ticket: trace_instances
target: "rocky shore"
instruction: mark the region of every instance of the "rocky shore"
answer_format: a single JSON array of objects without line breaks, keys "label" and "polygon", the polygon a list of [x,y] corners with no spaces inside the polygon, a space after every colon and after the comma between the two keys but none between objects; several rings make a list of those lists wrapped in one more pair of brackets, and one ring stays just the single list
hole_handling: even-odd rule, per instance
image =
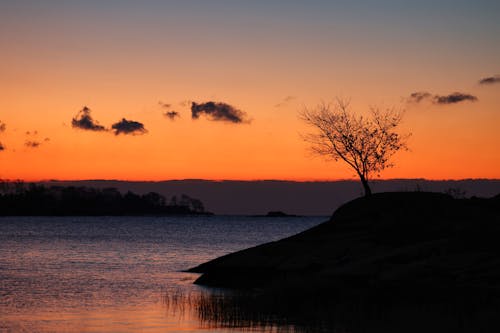
[{"label": "rocky shore", "polygon": [[500,195],[487,199],[478,198],[455,199],[446,194],[422,192],[393,192],[376,194],[369,198],[360,198],[347,203],[334,212],[330,220],[313,228],[291,237],[227,255],[202,264],[189,270],[191,272],[204,273],[194,282],[201,285],[234,288],[258,289],[302,286],[307,285],[316,288],[356,289],[377,288],[399,288],[419,290],[456,289],[500,291]]}]

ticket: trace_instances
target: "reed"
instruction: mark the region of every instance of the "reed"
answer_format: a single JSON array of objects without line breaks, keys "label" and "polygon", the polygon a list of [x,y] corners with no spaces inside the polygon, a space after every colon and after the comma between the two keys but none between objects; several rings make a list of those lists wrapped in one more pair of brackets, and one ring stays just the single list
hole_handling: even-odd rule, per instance
[{"label": "reed", "polygon": [[197,292],[175,292],[165,295],[164,303],[171,313],[197,319],[201,328],[246,331],[273,332],[296,332],[300,333],[319,332],[349,333],[378,332],[390,333],[403,332],[494,332],[500,330],[500,303],[497,298],[486,293],[481,295],[474,293],[444,294],[439,297],[429,298],[416,291],[398,294],[381,290],[368,290],[356,292],[325,290],[317,290],[313,288],[257,291],[234,291],[205,289]]}]

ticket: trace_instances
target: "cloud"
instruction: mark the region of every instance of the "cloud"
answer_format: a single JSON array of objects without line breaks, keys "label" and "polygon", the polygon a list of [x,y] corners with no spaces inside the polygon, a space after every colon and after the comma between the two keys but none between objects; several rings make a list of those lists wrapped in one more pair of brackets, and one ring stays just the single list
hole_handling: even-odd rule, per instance
[{"label": "cloud", "polygon": [[174,111],[168,111],[163,114],[163,115],[171,120],[175,120],[176,118],[180,117],[180,114],[178,112]]},{"label": "cloud", "polygon": [[172,105],[168,103],[164,103],[161,101],[159,101],[160,108],[161,107],[167,109],[169,109]]},{"label": "cloud", "polygon": [[38,131],[36,130],[34,131],[27,131],[24,133],[28,136],[32,135],[34,136],[38,135]]},{"label": "cloud", "polygon": [[171,120],[175,120],[176,118],[180,117],[180,114],[176,111],[171,109],[172,105],[173,104],[165,103],[164,103],[160,101],[159,104],[164,110],[166,111],[162,114],[166,117]]},{"label": "cloud", "polygon": [[431,96],[433,95],[428,92],[415,92],[409,95],[411,96],[408,99],[409,102],[414,103],[418,103],[424,100],[433,97]]},{"label": "cloud", "polygon": [[410,95],[407,101],[411,103],[418,103],[422,102],[426,100],[431,100],[435,104],[443,105],[450,104],[454,104],[465,101],[470,101],[474,102],[478,100],[476,96],[469,94],[464,93],[456,92],[446,95],[433,95],[428,92],[423,91],[421,92],[415,92]]},{"label": "cloud", "polygon": [[29,148],[38,148],[41,144],[40,142],[36,141],[27,140],[25,143],[25,146]]},{"label": "cloud", "polygon": [[72,120],[72,127],[84,130],[95,131],[106,131],[107,129],[103,126],[99,125],[99,123],[92,118],[91,115],[91,111],[88,107],[84,106]]},{"label": "cloud", "polygon": [[198,119],[201,114],[205,114],[210,120],[217,121],[223,121],[235,123],[239,123],[248,122],[246,113],[242,111],[237,109],[230,105],[225,103],[218,103],[211,101],[208,102],[199,104],[194,102],[193,101],[191,105],[192,119]]},{"label": "cloud", "polygon": [[0,121],[0,132],[4,132],[6,129],[6,124]]},{"label": "cloud", "polygon": [[4,151],[6,149],[4,145],[0,142],[0,151]]},{"label": "cloud", "polygon": [[50,141],[50,139],[51,138],[47,137],[45,138],[44,139],[45,143],[46,142]]},{"label": "cloud", "polygon": [[488,77],[484,78],[479,81],[479,84],[482,85],[490,85],[498,83],[500,83],[500,75],[494,75],[496,76]]},{"label": "cloud", "polygon": [[142,123],[124,119],[126,118],[122,118],[122,120],[118,122],[113,124],[111,127],[115,134],[116,135],[122,134],[129,135],[145,134],[147,131]]},{"label": "cloud", "polygon": [[[72,120],[72,127],[81,129],[85,130],[96,131],[108,131],[108,129],[101,125],[91,117],[91,111],[88,107],[84,106]],[[144,134],[148,132],[147,131],[142,123],[125,119],[126,118],[122,118],[122,120],[115,123],[111,126],[111,131],[113,131],[115,135],[123,134],[128,135]],[[48,137],[45,141],[49,140]]]},{"label": "cloud", "polygon": [[276,104],[275,105],[276,108],[278,108],[286,105],[296,98],[295,96],[286,96],[283,100]]},{"label": "cloud", "polygon": [[465,101],[470,101],[474,102],[478,100],[479,99],[475,96],[468,94],[464,93],[454,92],[454,93],[447,95],[442,96],[438,95],[434,95],[433,102],[436,104],[453,104]]}]

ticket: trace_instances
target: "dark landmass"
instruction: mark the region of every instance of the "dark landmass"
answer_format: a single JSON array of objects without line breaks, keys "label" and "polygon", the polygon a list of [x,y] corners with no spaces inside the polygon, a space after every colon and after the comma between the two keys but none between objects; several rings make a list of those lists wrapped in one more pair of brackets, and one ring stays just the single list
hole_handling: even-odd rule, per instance
[{"label": "dark landmass", "polygon": [[292,215],[285,213],[281,211],[270,211],[264,216],[269,217],[298,217],[298,215]]},{"label": "dark landmass", "polygon": [[329,221],[294,236],[224,256],[203,264],[189,271],[203,273],[196,282],[201,285],[223,287],[202,295],[188,304],[197,304],[198,317],[212,327],[261,327],[270,332],[281,331],[306,332],[388,333],[455,332],[500,332],[500,195],[489,199],[457,199],[450,195],[440,193],[406,192],[374,194],[370,199],[360,198],[349,202],[338,209]]},{"label": "dark landmass", "polygon": [[212,215],[205,211],[203,204],[200,200],[192,198],[186,195],[174,196],[167,202],[165,197],[155,192],[139,195],[129,191],[123,194],[114,188],[99,189],[86,187],[62,186],[53,186],[47,187],[43,185],[19,183],[1,183],[0,192],[0,216],[95,216],[150,215]]},{"label": "dark landmass", "polygon": [[[225,180],[221,181],[201,180],[175,180],[154,182],[106,180],[83,180],[81,181],[50,181],[39,183],[48,186],[67,186],[101,188],[116,188],[123,194],[129,191],[142,195],[151,192],[156,192],[167,197],[182,193],[201,200],[204,204],[206,209],[217,214],[232,215],[259,215],[265,212],[277,210],[296,215],[303,215],[330,216],[341,205],[362,195],[363,189],[358,180],[327,181],[312,181],[306,182],[271,180],[247,181],[237,181]],[[491,197],[500,192],[500,180],[496,179],[433,180],[417,179],[394,179],[390,180],[374,180],[371,187],[374,192],[416,191],[439,192],[447,192],[459,197]]]},{"label": "dark landmass", "polygon": [[[308,288],[316,290],[372,290],[399,289],[419,295],[423,292],[452,290],[451,295],[457,290],[482,290],[487,294],[500,292],[500,195],[487,199],[478,198],[456,199],[447,194],[419,192],[377,193],[370,198],[359,198],[345,204],[336,211],[329,221],[294,236],[227,255],[192,268],[191,272],[204,273],[195,282],[202,285],[235,288],[261,288],[273,290],[289,287],[294,290]],[[386,296],[395,296],[397,292],[390,292]]]},{"label": "dark landmass", "polygon": [[252,215],[252,217],[268,217],[275,218],[292,217],[303,217],[303,216],[291,214],[288,214],[284,212],[280,211],[269,211],[267,214],[263,215]]}]

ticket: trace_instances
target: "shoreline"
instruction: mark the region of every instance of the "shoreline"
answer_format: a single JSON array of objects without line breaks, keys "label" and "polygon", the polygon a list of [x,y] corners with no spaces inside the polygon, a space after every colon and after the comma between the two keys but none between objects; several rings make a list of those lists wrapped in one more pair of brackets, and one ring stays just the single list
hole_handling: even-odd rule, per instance
[{"label": "shoreline", "polygon": [[425,289],[442,289],[450,287],[495,290],[500,290],[500,261],[496,260],[500,251],[500,245],[497,241],[500,237],[500,195],[487,199],[454,199],[446,194],[423,192],[393,192],[376,194],[371,199],[359,198],[345,204],[335,212],[330,220],[296,235],[274,242],[264,244],[223,256],[189,269],[189,272],[203,273],[194,283],[201,285],[228,288],[257,288],[274,289],[286,286],[292,287],[310,284],[323,288],[337,287],[341,289],[347,288],[414,287],[421,286]]}]

